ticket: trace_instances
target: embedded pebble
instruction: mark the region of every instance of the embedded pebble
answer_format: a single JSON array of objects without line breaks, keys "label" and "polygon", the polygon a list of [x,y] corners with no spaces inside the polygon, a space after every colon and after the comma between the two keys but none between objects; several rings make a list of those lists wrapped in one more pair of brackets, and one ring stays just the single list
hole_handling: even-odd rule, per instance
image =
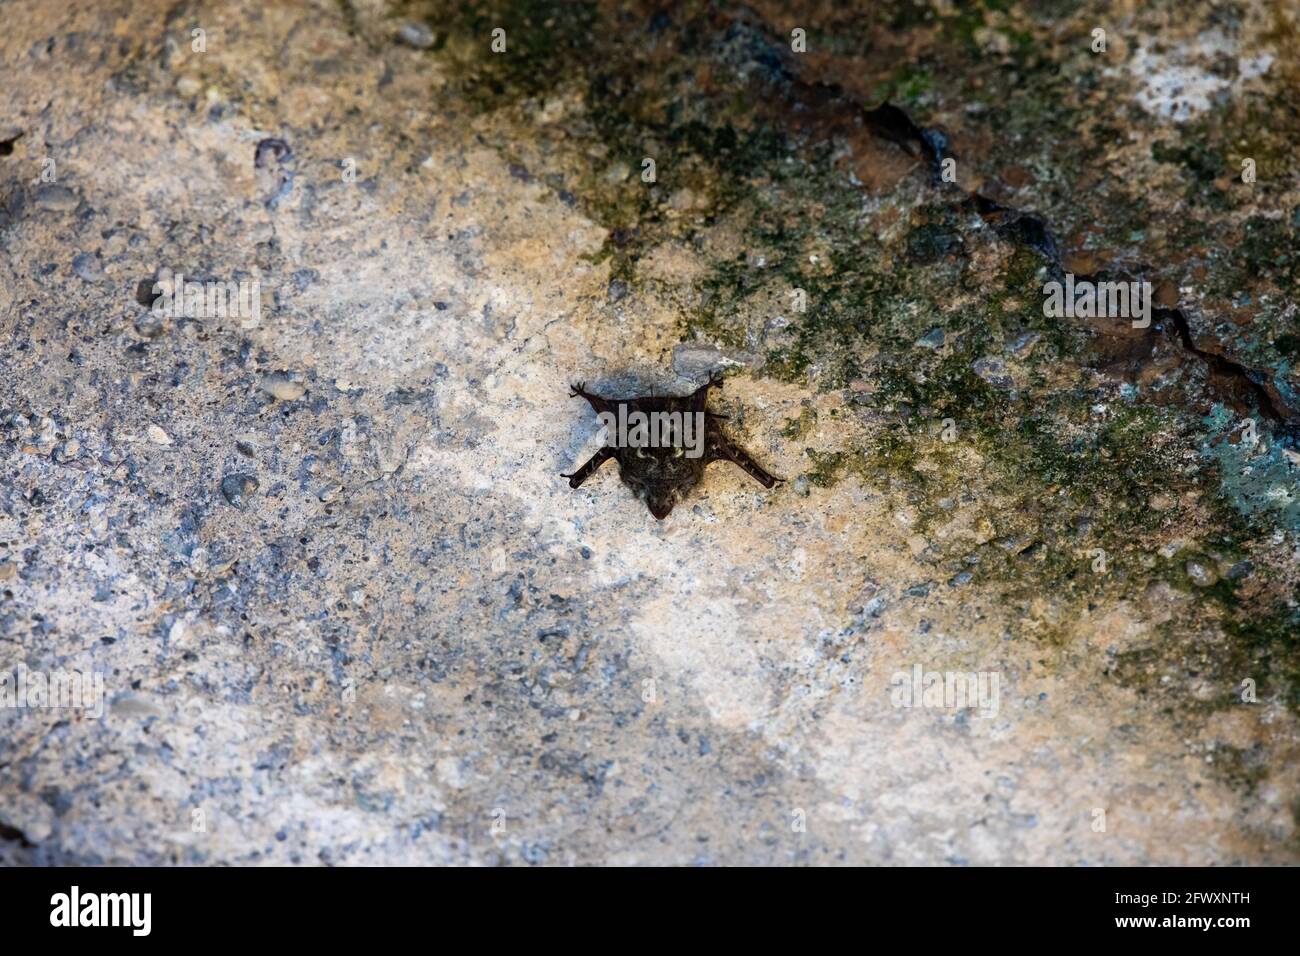
[{"label": "embedded pebble", "polygon": [[257,492],[260,486],[256,478],[246,473],[233,473],[225,476],[221,483],[221,491],[226,500],[232,505],[238,508],[246,507],[247,500]]},{"label": "embedded pebble", "polygon": [[282,401],[291,401],[299,399],[305,394],[306,388],[300,376],[295,373],[279,371],[264,376],[259,384],[261,388],[276,399]]},{"label": "embedded pebble", "polygon": [[398,31],[398,39],[403,43],[413,48],[422,50],[432,48],[435,42],[435,36],[431,29],[425,24],[413,21],[409,21],[401,25]]},{"label": "embedded pebble", "polygon": [[1042,334],[1038,332],[1030,332],[1020,336],[1008,346],[1008,351],[1017,358],[1023,359],[1028,357],[1032,352],[1035,346],[1042,338]]},{"label": "embedded pebble", "polygon": [[133,322],[133,327],[137,334],[146,339],[156,338],[165,330],[167,322],[166,317],[150,311],[139,317]]},{"label": "embedded pebble", "polygon": [[1186,563],[1186,573],[1193,583],[1200,587],[1209,587],[1218,582],[1218,574],[1212,569],[1198,561],[1192,560]]},{"label": "embedded pebble", "polygon": [[1003,360],[992,356],[985,356],[972,364],[972,370],[983,380],[998,389],[1010,389],[1013,385],[1013,381]]},{"label": "embedded pebble", "polygon": [[924,336],[916,341],[916,345],[920,347],[935,349],[943,348],[945,340],[945,333],[942,328],[936,327],[930,331]]},{"label": "embedded pebble", "polygon": [[96,284],[106,278],[97,255],[82,252],[74,258],[72,266],[74,273],[85,281]]},{"label": "embedded pebble", "polygon": [[39,208],[49,211],[68,211],[76,209],[80,201],[78,195],[72,190],[64,186],[56,184],[47,184],[38,189],[35,196],[35,203]]}]

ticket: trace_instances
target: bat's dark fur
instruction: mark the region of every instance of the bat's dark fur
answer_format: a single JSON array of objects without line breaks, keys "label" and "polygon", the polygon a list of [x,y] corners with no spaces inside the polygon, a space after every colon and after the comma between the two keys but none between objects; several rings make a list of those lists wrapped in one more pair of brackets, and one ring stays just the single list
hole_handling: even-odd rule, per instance
[{"label": "bat's dark fur", "polygon": [[770,474],[724,434],[718,423],[725,417],[706,411],[708,389],[722,386],[721,377],[715,374],[710,380],[687,396],[646,396],[627,399],[607,399],[587,392],[582,384],[574,385],[571,397],[584,397],[598,415],[605,412],[618,416],[620,406],[626,406],[628,414],[638,411],[649,414],[655,412],[704,413],[703,455],[692,458],[685,454],[682,447],[627,447],[605,446],[574,473],[561,476],[569,478],[570,487],[576,489],[602,465],[611,458],[618,461],[621,479],[658,519],[665,519],[673,508],[702,478],[706,466],[713,461],[731,461],[768,489],[781,480]]}]

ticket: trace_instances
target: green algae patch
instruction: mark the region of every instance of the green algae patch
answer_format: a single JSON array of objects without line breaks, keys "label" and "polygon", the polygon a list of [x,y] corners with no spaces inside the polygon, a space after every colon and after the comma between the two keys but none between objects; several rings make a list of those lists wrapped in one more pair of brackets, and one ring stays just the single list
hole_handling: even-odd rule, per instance
[{"label": "green algae patch", "polygon": [[[456,42],[447,46],[447,52],[463,70],[463,88],[467,95],[482,108],[495,108],[525,97],[537,97],[555,88],[569,71],[582,67],[593,52],[592,32],[597,22],[596,4],[582,0],[571,2],[548,2],[544,0],[499,0],[485,3],[410,3],[410,11],[425,20],[437,36],[456,36]],[[493,49],[494,39],[505,44],[502,53]],[[504,37],[494,35],[494,30],[504,30]]]},{"label": "green algae patch", "polygon": [[797,440],[803,437],[813,426],[817,420],[817,412],[810,405],[801,409],[797,418],[790,418],[786,420],[780,432],[783,437],[789,440]]},{"label": "green algae patch", "polygon": [[844,451],[834,452],[823,452],[808,447],[805,451],[813,467],[802,475],[810,484],[820,488],[829,488],[836,484],[853,462],[855,457],[852,453]]}]

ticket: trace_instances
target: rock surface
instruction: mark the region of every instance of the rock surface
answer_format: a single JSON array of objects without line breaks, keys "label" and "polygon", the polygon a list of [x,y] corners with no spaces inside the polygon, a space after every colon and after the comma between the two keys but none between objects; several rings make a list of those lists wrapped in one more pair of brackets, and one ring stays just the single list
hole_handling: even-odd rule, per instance
[{"label": "rock surface", "polygon": [[[643,5],[105,0],[89,6],[10,0],[0,51],[0,671],[102,673],[106,709],[0,708],[0,861],[15,863],[442,864],[1232,864],[1300,862],[1298,386],[1297,23],[1282,5],[1080,3]],[[567,387],[690,389],[715,370],[728,376],[715,410],[784,484],[767,492],[735,468],[713,465],[696,496],[656,523],[607,466],[576,493],[560,477],[597,448],[596,420]],[[1063,273],[1153,284],[1153,322],[1043,316],[1043,284]],[[916,673],[979,675],[987,706],[898,706]],[[181,275],[203,293],[195,308],[160,315],[152,304]]]}]

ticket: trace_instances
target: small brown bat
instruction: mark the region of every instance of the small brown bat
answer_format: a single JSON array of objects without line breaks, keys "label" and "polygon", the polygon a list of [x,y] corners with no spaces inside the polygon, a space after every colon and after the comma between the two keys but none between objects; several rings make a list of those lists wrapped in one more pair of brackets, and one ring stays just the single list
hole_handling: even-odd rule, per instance
[{"label": "small brown bat", "polygon": [[572,474],[563,474],[575,490],[611,457],[619,462],[620,478],[659,520],[667,517],[677,502],[701,481],[706,466],[713,461],[731,461],[768,489],[782,480],[765,471],[748,453],[730,440],[717,424],[726,418],[706,410],[708,389],[722,386],[722,376],[715,374],[703,385],[687,396],[645,396],[628,399],[609,399],[587,392],[581,383],[573,387],[570,397],[584,397],[604,423],[612,441]]}]

